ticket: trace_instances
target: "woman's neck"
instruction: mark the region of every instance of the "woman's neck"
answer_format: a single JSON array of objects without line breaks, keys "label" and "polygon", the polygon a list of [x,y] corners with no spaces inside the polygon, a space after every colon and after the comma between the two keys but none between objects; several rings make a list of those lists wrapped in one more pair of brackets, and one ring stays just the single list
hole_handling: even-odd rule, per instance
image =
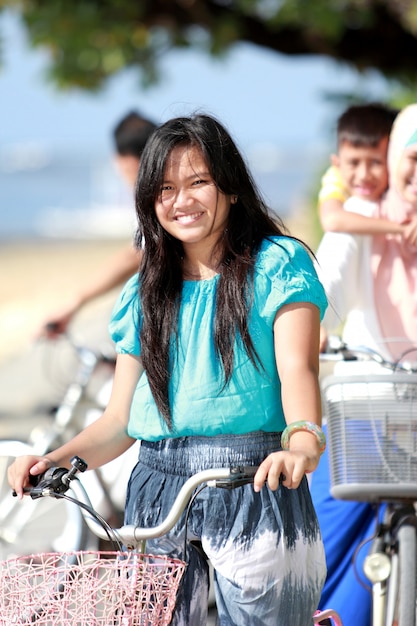
[{"label": "woman's neck", "polygon": [[218,270],[218,266],[215,267],[211,264],[207,264],[203,262],[198,262],[192,263],[185,259],[184,258],[183,267],[183,276],[185,280],[206,280],[212,278],[219,273]]},{"label": "woman's neck", "polygon": [[212,249],[203,254],[200,248],[199,254],[192,254],[192,251],[186,250],[183,261],[183,277],[187,280],[205,280],[211,278],[219,273],[219,260],[213,253]]}]

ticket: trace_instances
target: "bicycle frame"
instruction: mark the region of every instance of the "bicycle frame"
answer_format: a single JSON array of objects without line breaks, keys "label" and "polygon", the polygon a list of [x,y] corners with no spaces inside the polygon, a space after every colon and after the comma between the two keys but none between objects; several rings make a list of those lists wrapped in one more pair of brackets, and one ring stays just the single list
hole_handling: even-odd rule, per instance
[{"label": "bicycle frame", "polygon": [[[102,412],[103,405],[97,401],[96,387],[109,381],[115,362],[115,357],[113,353],[93,349],[77,343],[69,336],[64,336],[64,348],[71,348],[71,377],[64,393],[53,412],[46,409],[42,420],[38,423],[38,413],[24,417],[24,428],[17,419],[15,427],[11,421],[7,439],[3,439],[1,465],[3,476],[17,449],[23,448],[22,454],[44,455],[70,439],[82,429],[94,413]],[[44,550],[59,550],[67,536],[68,549],[82,549],[97,547],[98,541],[88,530],[81,517],[79,509],[68,503],[48,502],[27,502],[22,507],[10,497],[5,477],[0,484],[0,550],[3,558]],[[124,491],[130,471],[137,459],[137,445],[117,462],[90,472],[84,479],[93,499],[94,505],[108,520],[112,525],[117,526],[123,518],[124,500]],[[37,530],[43,524],[47,524],[51,531],[39,543],[38,538],[42,536]],[[72,360],[77,355],[76,368]]]}]

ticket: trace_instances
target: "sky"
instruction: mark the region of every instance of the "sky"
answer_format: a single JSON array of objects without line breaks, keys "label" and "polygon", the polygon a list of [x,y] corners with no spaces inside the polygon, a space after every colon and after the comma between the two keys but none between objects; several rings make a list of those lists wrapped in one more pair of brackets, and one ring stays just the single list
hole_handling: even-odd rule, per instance
[{"label": "sky", "polygon": [[360,94],[375,94],[375,99],[384,93],[385,84],[374,71],[361,76],[354,70],[323,57],[290,57],[247,44],[236,45],[225,59],[216,60],[196,51],[171,51],[161,62],[162,81],[156,86],[146,90],[141,87],[137,73],[129,69],[111,80],[99,95],[76,91],[60,93],[45,80],[45,69],[48,59],[47,51],[30,49],[17,15],[7,10],[0,14],[0,29],[3,39],[3,66],[0,72],[0,147],[21,142],[41,142],[67,149],[109,147],[111,130],[117,121],[130,109],[139,109],[159,123],[173,116],[186,114],[198,109],[214,114],[226,125],[242,148],[276,146],[314,149],[318,145],[331,141],[335,120],[340,111],[326,99],[326,93],[351,91]]}]

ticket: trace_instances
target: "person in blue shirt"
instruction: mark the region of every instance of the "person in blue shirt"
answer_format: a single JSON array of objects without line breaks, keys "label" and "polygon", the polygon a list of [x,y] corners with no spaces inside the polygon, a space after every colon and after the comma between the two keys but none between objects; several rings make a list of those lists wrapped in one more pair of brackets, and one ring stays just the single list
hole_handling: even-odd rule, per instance
[{"label": "person in blue shirt", "polygon": [[213,565],[218,621],[221,625],[312,626],[326,572],[322,541],[305,474],[315,470],[326,443],[321,428],[321,405],[318,379],[320,321],[328,303],[316,274],[308,247],[289,235],[280,220],[269,212],[233,139],[221,123],[211,116],[202,114],[168,120],[153,132],[143,153],[136,189],[137,242],[144,250],[139,273],[128,281],[115,306],[109,327],[118,353],[113,390],[104,415],[68,443],[44,457],[19,457],[9,470],[9,482],[21,498],[30,474],[38,474],[50,466],[67,464],[73,454],[81,455],[92,469],[116,457],[140,438],[139,459],[128,484],[125,522],[152,527],[165,517],[178,491],[191,474],[208,468],[259,464],[254,483],[235,490],[203,490],[195,500],[186,526],[183,517],[171,533],[147,543],[148,552],[183,556],[184,535],[187,531],[188,564],[171,624],[199,626],[206,623],[209,578],[206,554]]}]

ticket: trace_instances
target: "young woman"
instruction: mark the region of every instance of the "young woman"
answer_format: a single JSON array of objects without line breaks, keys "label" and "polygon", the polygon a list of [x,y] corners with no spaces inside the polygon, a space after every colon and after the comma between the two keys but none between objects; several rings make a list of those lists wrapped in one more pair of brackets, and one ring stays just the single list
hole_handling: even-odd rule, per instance
[{"label": "young woman", "polygon": [[[139,242],[145,246],[139,275],[129,280],[114,310],[110,329],[119,354],[111,399],[103,416],[69,443],[45,457],[22,457],[10,467],[10,483],[20,496],[29,476],[45,470],[50,464],[66,463],[76,451],[93,468],[125,451],[137,438],[141,440],[139,459],[129,482],[126,509],[126,524],[156,525],[167,513],[180,487],[190,475],[203,469],[241,464],[259,465],[254,484],[230,491],[202,492],[194,502],[188,524],[189,562],[172,624],[194,626],[206,624],[209,569],[200,546],[213,563],[219,621],[222,625],[304,626],[311,624],[325,576],[323,546],[305,475],[316,468],[325,443],[320,426],[321,406],[318,379],[319,326],[327,302],[306,247],[286,234],[280,222],[270,216],[234,142],[221,124],[210,116],[200,115],[169,120],[155,131],[144,150],[136,190]],[[185,528],[183,519],[170,535],[148,543],[149,552],[182,555]]]}]

